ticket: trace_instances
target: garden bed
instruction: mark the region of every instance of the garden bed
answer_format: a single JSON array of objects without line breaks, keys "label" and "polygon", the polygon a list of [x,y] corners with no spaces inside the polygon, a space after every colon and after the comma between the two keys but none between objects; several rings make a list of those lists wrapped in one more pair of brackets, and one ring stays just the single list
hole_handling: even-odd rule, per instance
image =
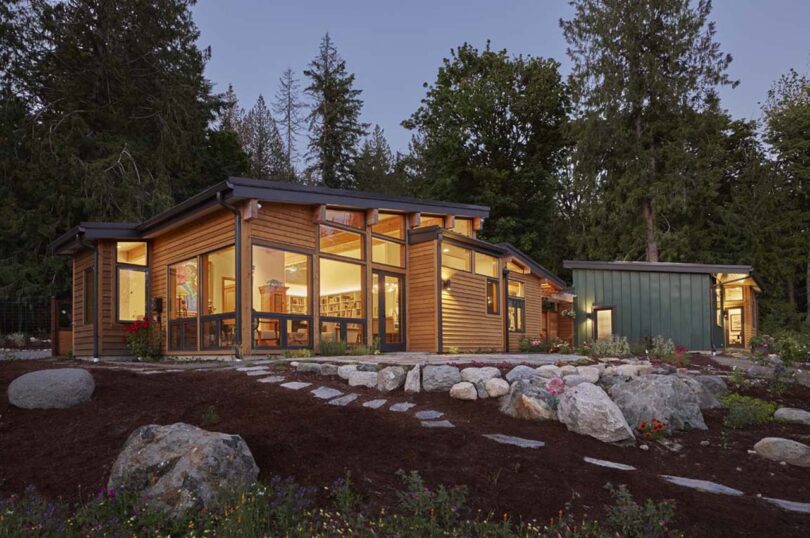
[{"label": "garden bed", "polygon": [[[442,410],[457,428],[444,430],[422,428],[412,415],[363,408],[356,404],[341,408],[325,405],[308,394],[257,383],[255,379],[233,370],[193,371],[146,376],[105,366],[91,367],[97,386],[92,401],[68,410],[24,411],[7,405],[5,389],[12,379],[28,371],[49,367],[64,367],[65,361],[0,362],[0,497],[22,492],[31,483],[48,496],[75,500],[94,494],[106,481],[110,467],[130,432],[142,424],[186,422],[213,430],[241,434],[251,449],[265,481],[272,475],[288,476],[303,484],[324,487],[349,469],[358,488],[373,507],[392,506],[400,484],[396,470],[418,470],[428,484],[467,485],[472,509],[546,521],[572,500],[576,513],[597,517],[611,498],[603,485],[625,483],[637,498],[676,499],[676,525],[690,536],[804,536],[810,523],[810,515],[793,514],[758,500],[755,494],[810,503],[810,469],[782,466],[746,452],[763,436],[781,436],[799,439],[810,434],[809,427],[772,423],[749,430],[722,432],[723,411],[705,412],[709,432],[692,432],[675,437],[685,448],[675,453],[653,445],[649,451],[618,447],[569,432],[560,422],[529,422],[509,418],[498,412],[496,400],[469,402],[453,400],[443,393],[408,395],[401,392],[386,396],[392,402],[411,400],[420,408]],[[714,481],[746,492],[741,498],[697,492],[658,480],[660,473]],[[489,432],[542,440],[547,445],[540,449],[525,449],[497,444],[482,437]],[[346,385],[337,379],[286,371],[288,377],[346,390]],[[633,465],[639,471],[621,472],[583,463],[585,456]],[[810,391],[791,388],[783,397],[793,405],[810,408]],[[368,398],[386,397],[373,389],[354,388]],[[213,405],[217,422],[209,425],[202,421]]]}]

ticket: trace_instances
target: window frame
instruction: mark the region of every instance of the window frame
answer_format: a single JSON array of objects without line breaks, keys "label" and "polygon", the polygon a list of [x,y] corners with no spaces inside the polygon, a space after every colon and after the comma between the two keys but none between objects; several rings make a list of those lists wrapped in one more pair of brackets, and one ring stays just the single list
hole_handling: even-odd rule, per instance
[{"label": "window frame", "polygon": [[[408,228],[405,214],[399,213],[389,212],[379,212],[378,217],[378,223],[369,226],[369,231],[373,237],[399,242],[405,245]],[[400,237],[396,237],[374,230],[374,227],[381,224],[383,215],[391,215],[398,219],[400,223]]]},{"label": "window frame", "polygon": [[[200,308],[202,301],[202,294],[200,289],[201,273],[201,260],[203,253],[172,262],[166,264],[167,292],[167,335],[166,349],[170,352],[197,351],[202,350],[200,339],[201,334],[200,317]],[[194,316],[172,319],[172,311],[174,307],[174,290],[172,283],[171,267],[177,265],[195,260],[197,266],[198,286],[197,294],[199,304],[197,314]],[[184,330],[186,325],[194,325],[196,333],[196,345],[193,347],[189,347],[186,342],[186,331]],[[181,345],[176,348],[172,347],[172,330],[179,330],[180,339]]]},{"label": "window frame", "polygon": [[[95,322],[95,314],[97,306],[95,279],[95,267],[84,268],[82,275],[83,281],[83,292],[82,296],[83,306],[83,325],[93,325]],[[89,276],[91,285],[88,287],[88,277]],[[92,305],[92,310],[88,308],[88,304]]]},{"label": "window frame", "polygon": [[[338,323],[340,325],[339,334],[341,341],[345,341],[347,332],[346,323],[361,324],[362,328],[361,342],[366,342],[368,333],[367,320],[369,312],[368,296],[369,284],[366,277],[367,262],[331,255],[323,256],[319,254],[318,265],[319,263],[318,272],[319,279],[318,286],[318,295],[317,306],[319,315],[317,328],[320,342],[321,327],[321,323],[326,322]],[[360,276],[360,288],[363,306],[363,316],[359,318],[345,317],[322,315],[321,310],[321,306],[322,288],[320,279],[322,278],[323,272],[321,269],[321,263],[323,260],[356,265],[360,267],[361,271]]]},{"label": "window frame", "polygon": [[[525,319],[526,312],[525,311],[525,298],[509,297],[507,299],[507,327],[509,333],[521,334],[525,334],[526,330]],[[509,309],[513,308],[519,311],[520,315],[519,322],[520,328],[515,330],[511,329],[509,321],[510,320]]]},{"label": "window frame", "polygon": [[[312,349],[314,334],[314,257],[313,253],[302,249],[260,240],[255,240],[250,243],[250,252],[251,268],[255,267],[256,261],[253,248],[257,247],[302,255],[306,257],[307,269],[307,302],[308,314],[279,313],[265,312],[255,309],[253,302],[254,271],[251,270],[250,279],[251,301],[251,349],[260,350],[299,349]],[[278,346],[257,345],[255,335],[262,319],[278,320],[280,324]],[[288,345],[287,325],[290,320],[301,320],[309,322],[309,335],[305,344],[292,346]],[[338,255],[337,258],[344,259]]]},{"label": "window frame", "polygon": [[[366,246],[366,232],[355,228],[330,222],[331,223],[319,223],[317,230],[317,253],[319,257],[329,257],[338,260],[350,260],[354,262],[365,263],[369,257]],[[322,240],[321,231],[323,227],[331,228],[345,232],[358,235],[360,240],[360,258],[355,258],[322,250],[321,241]]]},{"label": "window frame", "polygon": [[[499,270],[499,260],[496,256],[477,250],[473,250],[473,263],[472,272],[477,275],[485,277],[489,279],[497,279]],[[478,267],[478,256],[484,256],[491,259],[495,262],[495,269],[494,274],[485,273],[479,272]]]},{"label": "window frame", "polygon": [[612,305],[594,305],[591,309],[592,314],[593,318],[593,326],[592,330],[593,340],[595,341],[599,340],[598,327],[598,311],[611,311],[611,324],[610,333],[609,337],[612,339],[615,334],[614,327],[615,329],[614,319],[615,307]]},{"label": "window frame", "polygon": [[489,300],[489,294],[490,286],[494,284],[494,296],[492,302],[487,302],[487,315],[500,315],[500,281],[495,278],[487,278],[486,283],[486,299]]},{"label": "window frame", "polygon": [[[371,251],[370,260],[372,264],[382,266],[399,269],[405,269],[407,255],[405,243],[401,241],[385,239],[373,233],[370,239],[371,245]],[[374,240],[386,243],[390,243],[398,246],[400,250],[400,264],[398,265],[391,264],[379,261],[375,261],[374,256]]]},{"label": "window frame", "polygon": [[[326,206],[325,210],[324,219],[321,224],[332,225],[336,225],[339,227],[344,227],[351,231],[359,231],[364,232],[367,226],[366,213],[364,210],[335,207]],[[335,213],[343,212],[356,213],[361,217],[362,222],[362,226],[357,227],[338,221],[332,220],[329,218],[330,212]]]},{"label": "window frame", "polygon": [[[442,241],[441,248],[441,268],[445,268],[451,270],[474,274],[474,249],[459,245],[450,241]],[[445,264],[446,253],[444,249],[450,247],[460,249],[467,252],[467,269],[463,269],[446,265]]]},{"label": "window frame", "polygon": [[132,319],[120,319],[121,298],[120,296],[121,270],[132,271],[144,273],[145,286],[144,293],[144,318],[150,318],[149,302],[150,290],[150,282],[148,266],[133,265],[121,263],[116,263],[116,270],[115,293],[115,319],[117,324],[133,323],[138,320]]},{"label": "window frame", "polygon": [[[222,325],[224,320],[233,319],[236,323],[238,300],[235,300],[234,310],[231,312],[226,312],[210,314],[203,314],[203,310],[205,309],[208,302],[207,291],[207,284],[206,280],[208,276],[207,260],[209,256],[229,249],[233,249],[233,257],[235,281],[240,277],[236,273],[236,259],[237,255],[235,245],[229,245],[210,251],[198,255],[198,285],[200,289],[198,291],[200,306],[198,313],[199,323],[198,332],[199,350],[209,350],[226,349],[238,344],[234,343],[229,346],[221,346],[220,340]],[[207,345],[205,341],[204,326],[206,322],[216,322],[216,333],[215,345]],[[239,336],[236,333],[235,338],[238,343]],[[238,286],[234,293],[238,293]]]}]

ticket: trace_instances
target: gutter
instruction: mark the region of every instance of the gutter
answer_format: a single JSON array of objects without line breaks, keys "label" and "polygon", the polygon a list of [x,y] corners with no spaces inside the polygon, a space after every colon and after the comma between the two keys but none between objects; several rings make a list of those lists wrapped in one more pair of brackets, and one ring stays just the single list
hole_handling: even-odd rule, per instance
[{"label": "gutter", "polygon": [[216,193],[216,199],[217,203],[234,214],[235,220],[235,271],[237,276],[236,281],[236,313],[235,320],[236,342],[239,347],[241,353],[242,335],[242,286],[243,282],[241,252],[242,252],[241,237],[241,212],[234,206],[226,202],[221,191]]},{"label": "gutter", "polygon": [[[93,251],[94,255],[94,260],[93,271],[94,275],[93,282],[93,298],[95,303],[93,309],[93,357],[97,359],[99,354],[98,335],[98,318],[99,314],[98,303],[98,287],[99,273],[98,269],[99,261],[99,252],[96,245],[85,240],[84,235],[84,230],[80,228],[75,237],[76,241],[81,245]],[[84,309],[88,306],[84,304]]]}]

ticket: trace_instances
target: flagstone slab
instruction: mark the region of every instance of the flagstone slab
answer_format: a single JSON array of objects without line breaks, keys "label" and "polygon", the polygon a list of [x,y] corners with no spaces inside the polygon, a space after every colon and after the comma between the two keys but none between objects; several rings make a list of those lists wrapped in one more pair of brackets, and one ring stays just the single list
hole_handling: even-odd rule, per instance
[{"label": "flagstone slab", "polygon": [[766,501],[779,507],[789,511],[802,513],[806,513],[810,514],[810,503],[805,503],[774,498],[762,497],[762,499]]},{"label": "flagstone slab", "polygon": [[613,469],[627,471],[631,471],[636,470],[636,467],[629,465],[610,461],[587,457],[583,457],[584,461],[588,463],[599,466]]},{"label": "flagstone slab", "polygon": [[253,371],[245,372],[248,376],[263,376],[268,375],[272,372],[266,369],[261,369],[263,370],[257,370]]},{"label": "flagstone slab", "polygon": [[234,368],[238,371],[243,372],[248,372],[260,370],[267,370],[266,366],[252,366],[250,367],[238,367]]},{"label": "flagstone slab", "polygon": [[502,434],[483,434],[484,437],[502,444],[507,444],[517,446],[523,448],[539,448],[545,446],[545,443],[541,441],[523,438]]},{"label": "flagstone slab", "polygon": [[327,402],[329,405],[340,406],[345,406],[357,399],[360,395],[355,393],[351,393],[345,395],[338,398],[333,399]]},{"label": "flagstone slab", "polygon": [[311,391],[311,392],[316,398],[323,399],[331,399],[336,398],[343,395],[344,393],[338,390],[328,387],[323,386]]},{"label": "flagstone slab", "polygon": [[307,387],[311,385],[311,383],[294,381],[292,382],[283,383],[279,386],[292,390],[299,390],[303,388]]},{"label": "flagstone slab", "polygon": [[433,420],[426,421],[421,421],[421,426],[427,428],[453,428],[455,427],[450,421],[446,420],[435,421]]},{"label": "flagstone slab", "polygon": [[376,400],[372,400],[362,403],[363,407],[374,409],[377,409],[381,407],[387,403],[387,399],[374,399]]},{"label": "flagstone slab", "polygon": [[709,481],[688,478],[669,475],[661,475],[661,478],[671,483],[693,489],[710,493],[730,495],[733,496],[742,496],[743,492],[739,490],[713,482]]},{"label": "flagstone slab", "polygon": [[405,412],[413,408],[417,404],[405,402],[392,405],[389,409],[394,412]]},{"label": "flagstone slab", "polygon": [[258,382],[271,384],[280,383],[284,381],[286,377],[282,376],[269,376],[257,380]]},{"label": "flagstone slab", "polygon": [[439,412],[434,410],[423,410],[415,413],[415,418],[422,420],[433,420],[441,418],[444,414],[443,412]]}]

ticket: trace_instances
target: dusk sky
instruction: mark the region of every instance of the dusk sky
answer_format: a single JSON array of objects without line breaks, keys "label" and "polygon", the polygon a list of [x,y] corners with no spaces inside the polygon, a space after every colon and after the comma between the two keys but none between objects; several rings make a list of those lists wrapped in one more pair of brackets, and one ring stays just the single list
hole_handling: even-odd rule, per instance
[{"label": "dusk sky", "polygon": [[[482,49],[489,38],[494,49],[506,49],[511,53],[556,58],[562,65],[562,73],[567,76],[570,64],[565,52],[565,42],[557,21],[571,16],[573,10],[565,0],[494,0],[320,1],[201,0],[193,12],[201,33],[200,46],[211,46],[213,54],[206,73],[219,92],[232,82],[243,107],[250,108],[261,92],[269,101],[276,91],[279,74],[289,66],[303,79],[302,72],[315,55],[322,36],[329,31],[350,72],[356,73],[356,87],[362,90],[364,122],[381,124],[393,149],[406,151],[411,134],[399,125],[417,108],[425,92],[422,83],[434,81],[438,66],[451,49],[466,41]],[[737,89],[724,88],[721,94],[723,105],[736,117],[759,118],[761,106],[773,81],[792,67],[802,71],[810,70],[810,2],[806,0],[715,0],[712,18],[717,24],[717,38],[724,52],[733,54],[730,76],[741,81]]]}]

